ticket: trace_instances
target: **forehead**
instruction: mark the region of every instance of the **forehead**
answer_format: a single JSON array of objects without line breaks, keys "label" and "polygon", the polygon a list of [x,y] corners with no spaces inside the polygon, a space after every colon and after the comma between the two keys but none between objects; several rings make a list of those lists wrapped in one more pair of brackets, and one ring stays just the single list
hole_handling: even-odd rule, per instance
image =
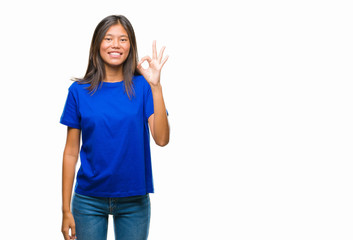
[{"label": "forehead", "polygon": [[110,26],[106,33],[106,35],[119,36],[124,35],[128,36],[128,34],[124,28],[121,24],[117,24]]}]

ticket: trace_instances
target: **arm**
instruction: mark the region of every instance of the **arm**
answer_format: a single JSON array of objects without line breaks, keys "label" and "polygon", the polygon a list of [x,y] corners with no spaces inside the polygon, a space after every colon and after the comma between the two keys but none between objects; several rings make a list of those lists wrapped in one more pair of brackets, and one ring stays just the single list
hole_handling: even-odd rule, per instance
[{"label": "arm", "polygon": [[[75,226],[74,219],[72,215],[70,205],[73,186],[74,179],[75,175],[75,170],[79,152],[80,144],[80,138],[81,130],[79,129],[68,127],[67,134],[67,138],[63,156],[62,181],[62,209],[63,215],[62,230],[65,240],[73,239],[75,236]],[[71,238],[69,235],[69,229],[71,228]]]},{"label": "arm", "polygon": [[170,129],[168,120],[166,112],[166,109],[163,97],[162,88],[163,87],[159,84],[158,86],[151,86],[152,93],[153,97],[154,107],[154,114],[151,115],[148,120],[149,125],[151,130],[152,136],[157,145],[162,146],[163,146],[167,145],[169,141]]},{"label": "arm", "polygon": [[[163,60],[163,54],[165,47],[162,48],[160,52],[157,57],[156,42],[157,41],[153,41],[152,50],[152,58],[148,56],[143,57],[137,66],[138,69],[145,78],[150,85],[153,97],[154,105],[154,114],[151,115],[148,120],[152,135],[157,145],[164,146],[168,144],[169,140],[169,133],[170,131],[162,91],[162,87],[160,83],[160,79],[161,69],[169,57],[167,55]],[[149,66],[147,69],[143,69],[142,64],[144,61],[148,62]]]}]

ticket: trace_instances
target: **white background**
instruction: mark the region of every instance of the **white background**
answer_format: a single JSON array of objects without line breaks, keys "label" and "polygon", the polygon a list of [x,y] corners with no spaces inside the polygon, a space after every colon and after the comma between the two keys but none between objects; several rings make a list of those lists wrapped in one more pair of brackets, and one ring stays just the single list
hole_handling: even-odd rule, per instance
[{"label": "white background", "polygon": [[[190,1],[23,1],[1,2],[0,10],[1,108],[1,164],[0,173],[1,195],[1,239],[61,239],[61,173],[62,155],[66,138],[66,127],[59,123],[71,77],[83,77],[87,66],[89,47],[94,29],[100,20],[111,14],[123,14],[131,21],[136,33],[140,58],[151,54],[152,40],[157,39],[157,49],[166,44],[166,52],[170,57],[162,72],[162,83],[166,105],[170,115],[171,137],[169,145],[161,149],[151,141],[155,189],[155,194],[151,194],[152,213],[150,235],[150,240],[211,239],[234,239],[245,240],[352,239],[353,210],[352,173],[353,116],[352,112],[353,8],[349,1],[297,1]],[[112,221],[110,222],[109,239],[113,239]]]}]

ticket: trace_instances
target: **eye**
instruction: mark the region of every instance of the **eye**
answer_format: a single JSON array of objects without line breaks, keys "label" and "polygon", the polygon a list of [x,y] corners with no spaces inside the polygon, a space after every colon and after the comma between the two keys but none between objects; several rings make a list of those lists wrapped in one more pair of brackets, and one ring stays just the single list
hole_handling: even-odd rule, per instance
[{"label": "eye", "polygon": [[107,41],[111,41],[112,39],[108,37],[104,39]]},{"label": "eye", "polygon": [[124,42],[128,41],[128,39],[124,38],[120,40]]}]

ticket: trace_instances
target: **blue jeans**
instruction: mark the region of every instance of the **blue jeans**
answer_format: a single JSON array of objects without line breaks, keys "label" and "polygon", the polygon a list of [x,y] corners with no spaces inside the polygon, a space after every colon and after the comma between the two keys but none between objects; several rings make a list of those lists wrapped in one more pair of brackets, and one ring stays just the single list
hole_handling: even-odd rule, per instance
[{"label": "blue jeans", "polygon": [[94,197],[86,196],[74,193],[72,201],[72,211],[75,221],[77,240],[107,240],[108,220],[108,216],[113,214],[115,238],[117,240],[146,240],[148,236],[150,221],[150,201],[149,194],[137,196],[116,198]]}]

